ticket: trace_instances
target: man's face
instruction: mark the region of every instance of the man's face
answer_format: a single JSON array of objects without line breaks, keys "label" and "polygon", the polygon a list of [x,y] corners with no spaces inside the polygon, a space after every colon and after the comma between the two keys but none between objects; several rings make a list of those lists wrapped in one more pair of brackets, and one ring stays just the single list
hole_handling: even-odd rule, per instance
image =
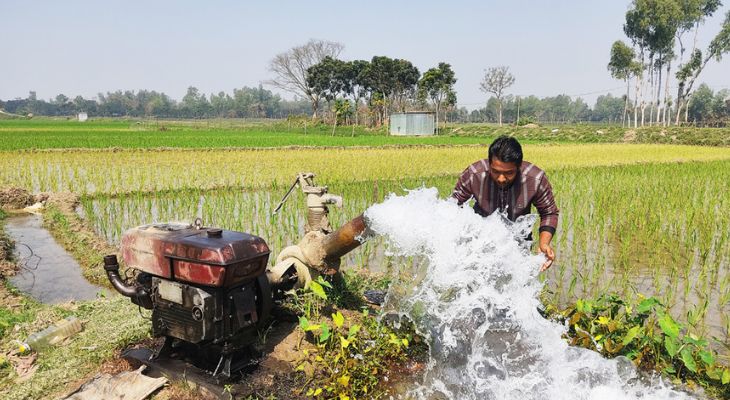
[{"label": "man's face", "polygon": [[490,163],[489,173],[492,180],[501,188],[509,187],[515,179],[518,173],[518,166],[513,162],[503,162],[496,157],[493,157]]}]

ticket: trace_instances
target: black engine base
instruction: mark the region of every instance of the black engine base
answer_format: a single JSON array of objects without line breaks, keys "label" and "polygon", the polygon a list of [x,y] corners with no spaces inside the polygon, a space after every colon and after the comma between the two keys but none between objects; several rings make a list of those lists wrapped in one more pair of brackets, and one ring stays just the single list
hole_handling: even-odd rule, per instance
[{"label": "black engine base", "polygon": [[247,346],[234,352],[222,352],[214,346],[196,346],[170,337],[166,337],[163,344],[155,350],[144,348],[130,349],[122,353],[123,357],[134,364],[143,364],[149,367],[153,371],[157,371],[159,375],[166,376],[170,379],[185,379],[210,390],[220,390],[224,385],[238,381],[244,375],[251,372],[258,364],[262,355],[252,347]]}]

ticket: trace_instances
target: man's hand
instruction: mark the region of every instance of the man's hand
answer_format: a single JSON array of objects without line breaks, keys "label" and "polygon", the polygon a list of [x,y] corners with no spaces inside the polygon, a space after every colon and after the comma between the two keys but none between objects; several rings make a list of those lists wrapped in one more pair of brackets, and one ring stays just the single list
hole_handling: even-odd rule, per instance
[{"label": "man's hand", "polygon": [[544,254],[547,259],[545,263],[541,266],[540,271],[541,272],[545,271],[550,268],[555,258],[555,253],[550,244],[552,237],[552,233],[545,231],[540,232],[539,243],[539,251]]}]

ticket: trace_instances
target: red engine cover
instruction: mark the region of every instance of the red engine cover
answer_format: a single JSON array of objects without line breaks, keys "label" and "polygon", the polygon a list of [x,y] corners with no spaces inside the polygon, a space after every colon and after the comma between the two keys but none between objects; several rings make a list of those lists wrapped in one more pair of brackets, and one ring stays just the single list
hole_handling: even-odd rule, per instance
[{"label": "red engine cover", "polygon": [[125,263],[131,267],[160,277],[209,286],[232,286],[238,283],[249,280],[265,272],[270,251],[266,243],[262,238],[245,233],[211,228],[198,229],[186,224],[167,223],[140,226],[126,231],[122,238],[122,253]]}]

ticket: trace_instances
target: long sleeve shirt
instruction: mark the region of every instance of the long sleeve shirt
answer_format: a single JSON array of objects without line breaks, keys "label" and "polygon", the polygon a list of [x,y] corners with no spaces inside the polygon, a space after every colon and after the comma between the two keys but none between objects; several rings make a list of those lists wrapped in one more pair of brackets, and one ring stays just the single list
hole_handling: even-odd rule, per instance
[{"label": "long sleeve shirt", "polygon": [[528,162],[522,162],[518,175],[509,187],[501,188],[489,175],[489,160],[483,159],[472,164],[464,170],[456,184],[452,195],[460,205],[473,197],[475,201],[474,209],[479,215],[486,216],[492,214],[495,210],[506,211],[508,218],[513,221],[518,217],[530,213],[531,205],[535,206],[540,216],[540,232],[545,231],[555,234],[558,223],[559,212],[554,199],[551,186],[543,170]]}]

